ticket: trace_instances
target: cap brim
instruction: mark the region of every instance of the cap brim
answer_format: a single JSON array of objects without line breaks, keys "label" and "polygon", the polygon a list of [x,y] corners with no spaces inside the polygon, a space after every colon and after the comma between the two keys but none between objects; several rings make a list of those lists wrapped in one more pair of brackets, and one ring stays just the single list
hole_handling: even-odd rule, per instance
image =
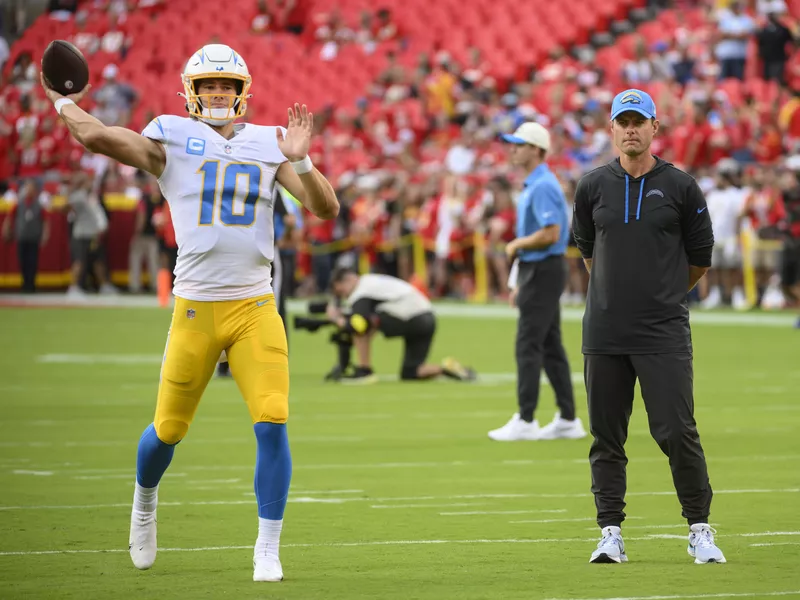
[{"label": "cap brim", "polygon": [[502,140],[508,143],[515,144],[519,145],[528,144],[528,142],[521,138],[510,134],[504,134],[500,136]]},{"label": "cap brim", "polygon": [[623,108],[616,111],[611,114],[611,120],[615,119],[620,115],[626,112],[635,112],[649,119],[651,118],[655,118],[655,115],[651,114],[647,111],[641,108],[637,108],[627,106]]}]

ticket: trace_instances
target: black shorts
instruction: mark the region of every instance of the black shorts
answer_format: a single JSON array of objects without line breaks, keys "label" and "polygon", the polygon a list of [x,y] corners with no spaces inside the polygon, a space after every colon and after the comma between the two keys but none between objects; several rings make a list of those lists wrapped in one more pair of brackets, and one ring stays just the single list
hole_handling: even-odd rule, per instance
[{"label": "black shorts", "polygon": [[404,341],[404,353],[400,376],[402,380],[410,380],[417,379],[417,370],[419,366],[425,363],[429,354],[436,328],[436,321],[433,313],[429,312],[414,317],[408,321],[404,321],[390,315],[380,315],[380,322],[379,329],[386,338],[403,337]]},{"label": "black shorts", "polygon": [[800,240],[793,240],[785,242],[781,257],[781,281],[783,286],[787,287],[791,287],[800,283]]},{"label": "black shorts", "polygon": [[97,260],[104,259],[103,246],[98,239],[88,239],[72,238],[70,245],[70,250],[72,263],[80,262],[85,269],[90,264]]}]

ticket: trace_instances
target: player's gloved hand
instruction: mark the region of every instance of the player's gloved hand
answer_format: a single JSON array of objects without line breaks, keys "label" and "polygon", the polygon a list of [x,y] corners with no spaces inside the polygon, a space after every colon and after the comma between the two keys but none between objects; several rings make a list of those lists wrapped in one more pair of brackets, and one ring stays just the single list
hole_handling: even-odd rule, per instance
[{"label": "player's gloved hand", "polygon": [[291,162],[296,162],[304,160],[309,152],[313,127],[313,113],[309,113],[305,104],[301,106],[295,102],[294,108],[288,108],[288,122],[285,137],[280,128],[276,128],[276,135],[279,148],[285,157]]},{"label": "player's gloved hand", "polygon": [[47,83],[42,72],[40,72],[40,81],[43,88],[48,99],[53,103],[62,98],[66,98],[78,104],[88,93],[91,89],[92,86],[89,84],[83,89],[76,93],[64,96],[50,88]]}]

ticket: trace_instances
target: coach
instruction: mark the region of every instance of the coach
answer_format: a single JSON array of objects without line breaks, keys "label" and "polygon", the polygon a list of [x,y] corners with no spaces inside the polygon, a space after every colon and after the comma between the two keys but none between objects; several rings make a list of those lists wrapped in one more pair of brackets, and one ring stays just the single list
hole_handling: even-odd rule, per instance
[{"label": "coach", "polygon": [[617,95],[612,104],[611,132],[621,157],[583,176],[576,187],[573,223],[574,236],[591,276],[583,325],[584,374],[588,398],[590,428],[594,439],[590,452],[592,485],[602,539],[590,562],[626,562],[620,527],[624,518],[627,458],[624,450],[637,377],[647,412],[651,434],[669,459],[674,485],[690,530],[688,551],[698,563],[725,562],[708,524],[712,493],[705,459],[694,418],[692,343],[686,295],[709,269],[714,239],[704,195],[692,177],[650,153],[650,144],[659,127],[654,100],[641,90],[628,90]]},{"label": "coach", "polygon": [[[513,135],[505,135],[501,138],[510,144],[511,163],[528,174],[517,204],[517,237],[507,245],[506,251],[509,261],[518,260],[512,269],[518,272],[516,286],[514,280],[509,282],[519,308],[519,316],[516,343],[518,411],[504,427],[489,432],[489,438],[498,441],[536,440],[563,438],[578,439],[586,435],[580,420],[576,418],[570,366],[561,340],[560,317],[560,298],[566,285],[567,267],[565,259],[569,233],[569,218],[567,206],[560,184],[544,161],[551,144],[549,132],[538,123],[527,122],[521,125]],[[540,429],[534,415],[539,399],[542,366],[555,392],[559,412],[551,423]]]}]

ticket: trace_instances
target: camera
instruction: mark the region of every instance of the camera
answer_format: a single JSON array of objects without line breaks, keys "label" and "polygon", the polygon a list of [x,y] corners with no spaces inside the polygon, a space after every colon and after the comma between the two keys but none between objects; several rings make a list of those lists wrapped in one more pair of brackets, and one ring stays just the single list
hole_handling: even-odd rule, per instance
[{"label": "camera", "polygon": [[[294,316],[294,330],[305,330],[313,333],[328,325],[335,325],[332,321],[326,318],[314,318],[308,317]],[[326,301],[309,302],[307,312],[310,314],[325,314],[327,310],[328,302]]]},{"label": "camera", "polygon": [[[337,362],[331,370],[325,377],[325,381],[340,381],[350,364],[350,354],[353,343],[352,336],[349,332],[339,329],[334,322],[327,318],[323,318],[304,316],[295,316],[293,322],[294,330],[303,330],[314,333],[327,326],[332,326],[336,329],[329,335],[329,342],[337,346]],[[308,303],[307,314],[312,315],[326,314],[328,305],[327,300]]]}]

